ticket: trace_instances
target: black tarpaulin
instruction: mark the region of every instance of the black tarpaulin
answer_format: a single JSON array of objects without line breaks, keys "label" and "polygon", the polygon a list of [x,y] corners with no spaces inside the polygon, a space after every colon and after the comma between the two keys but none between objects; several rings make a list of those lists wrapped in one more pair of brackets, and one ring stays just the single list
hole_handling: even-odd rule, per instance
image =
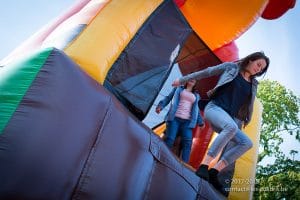
[{"label": "black tarpaulin", "polygon": [[48,200],[73,199],[94,200],[103,199],[192,199],[219,199],[223,198],[212,186],[195,175],[193,170],[186,166],[171,152],[160,138],[133,116],[128,111],[118,100],[100,85],[86,74],[63,53],[58,50],[54,49],[40,70],[0,137],[0,199],[43,199]]},{"label": "black tarpaulin", "polygon": [[136,34],[109,71],[105,81],[104,86],[110,90],[132,113],[140,119],[143,119],[153,103],[169,73],[182,46],[186,38],[192,30],[191,29],[173,1],[168,0],[163,2],[152,14]]}]

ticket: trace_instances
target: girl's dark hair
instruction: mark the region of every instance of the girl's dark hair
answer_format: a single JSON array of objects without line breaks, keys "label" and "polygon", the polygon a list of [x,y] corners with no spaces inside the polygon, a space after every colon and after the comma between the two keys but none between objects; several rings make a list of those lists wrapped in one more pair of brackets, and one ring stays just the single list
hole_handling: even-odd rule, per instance
[{"label": "girl's dark hair", "polygon": [[255,52],[243,58],[238,61],[237,62],[242,70],[244,70],[246,68],[250,61],[254,61],[260,59],[264,59],[266,63],[266,67],[260,72],[254,75],[256,78],[256,76],[260,76],[266,73],[268,69],[270,63],[270,59],[264,54],[265,53],[261,51],[259,52]]}]

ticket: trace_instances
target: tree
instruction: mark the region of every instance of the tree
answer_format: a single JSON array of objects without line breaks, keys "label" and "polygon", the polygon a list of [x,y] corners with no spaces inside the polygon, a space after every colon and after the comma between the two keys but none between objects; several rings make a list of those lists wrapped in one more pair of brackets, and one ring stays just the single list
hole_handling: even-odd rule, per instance
[{"label": "tree", "polygon": [[283,153],[276,159],[274,164],[265,166],[260,166],[257,168],[255,189],[254,195],[254,199],[267,199],[274,200],[285,199],[290,200],[299,199],[300,195],[300,161],[294,160],[287,158]]},{"label": "tree", "polygon": [[276,81],[264,80],[259,85],[257,97],[259,98],[263,105],[262,123],[261,132],[260,144],[263,150],[263,152],[259,154],[258,163],[262,161],[264,157],[269,156],[279,156],[280,152],[279,145],[283,142],[282,135],[289,134],[296,137],[294,138],[300,142],[300,122],[299,117],[300,101],[299,97],[295,96],[290,90],[288,90],[277,82]]},{"label": "tree", "polygon": [[[300,122],[299,117],[300,99],[289,90],[275,81],[265,80],[259,84],[257,96],[263,104],[262,123],[261,129],[260,148],[263,151],[259,153],[257,170],[256,175],[256,181],[254,196],[255,199],[295,199],[300,196],[300,161],[294,160],[294,156],[299,152],[293,149],[290,153],[291,158],[290,158],[282,152],[279,146],[283,141],[283,136],[288,134],[293,137],[298,141],[300,141]],[[271,156],[276,158],[275,163],[264,166],[258,164],[265,158]]]}]

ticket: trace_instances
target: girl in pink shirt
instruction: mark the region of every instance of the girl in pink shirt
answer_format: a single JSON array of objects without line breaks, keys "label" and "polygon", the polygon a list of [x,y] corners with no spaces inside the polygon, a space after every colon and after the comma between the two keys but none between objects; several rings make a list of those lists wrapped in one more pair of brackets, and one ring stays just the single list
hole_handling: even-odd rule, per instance
[{"label": "girl in pink shirt", "polygon": [[180,133],[181,135],[182,153],[181,157],[184,162],[188,163],[190,155],[192,142],[192,129],[196,127],[197,124],[203,128],[204,124],[202,118],[200,114],[198,104],[200,97],[194,90],[196,84],[196,80],[192,79],[187,82],[184,86],[180,87],[173,88],[170,94],[160,101],[156,108],[156,112],[159,113],[166,106],[171,102],[170,108],[165,118],[166,124],[167,125],[166,132],[166,136],[164,140],[166,144],[169,148],[173,147],[176,136]]}]

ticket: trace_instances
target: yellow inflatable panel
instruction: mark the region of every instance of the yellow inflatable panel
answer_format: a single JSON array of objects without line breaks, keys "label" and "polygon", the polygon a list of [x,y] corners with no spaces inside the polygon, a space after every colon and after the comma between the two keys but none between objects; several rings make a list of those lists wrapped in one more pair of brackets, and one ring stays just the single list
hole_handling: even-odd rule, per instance
[{"label": "yellow inflatable panel", "polygon": [[187,0],[184,5],[180,8],[186,18],[193,29],[200,37],[210,48],[212,51],[224,45],[229,43],[234,40],[238,37],[244,32],[260,17],[266,6],[269,0],[250,0],[252,1],[236,0],[227,1],[221,0],[217,1],[205,0]]},{"label": "yellow inflatable panel", "polygon": [[244,131],[249,137],[253,143],[253,147],[248,151],[240,158],[236,161],[235,170],[231,186],[231,190],[229,194],[229,199],[233,200],[244,199],[252,199],[252,195],[254,191],[255,179],[256,166],[258,155],[259,146],[260,132],[261,123],[262,109],[262,104],[256,99],[254,106],[254,110],[252,119],[250,124],[246,127]]},{"label": "yellow inflatable panel", "polygon": [[162,137],[166,128],[166,123],[163,123],[163,124],[159,126],[154,129],[153,130],[154,133],[161,137]]},{"label": "yellow inflatable panel", "polygon": [[141,0],[112,0],[106,4],[104,8],[97,14],[91,22],[73,43],[68,46],[64,51],[92,77],[102,84],[109,69],[145,21],[157,7],[161,4],[162,0],[153,0],[149,1]]}]

